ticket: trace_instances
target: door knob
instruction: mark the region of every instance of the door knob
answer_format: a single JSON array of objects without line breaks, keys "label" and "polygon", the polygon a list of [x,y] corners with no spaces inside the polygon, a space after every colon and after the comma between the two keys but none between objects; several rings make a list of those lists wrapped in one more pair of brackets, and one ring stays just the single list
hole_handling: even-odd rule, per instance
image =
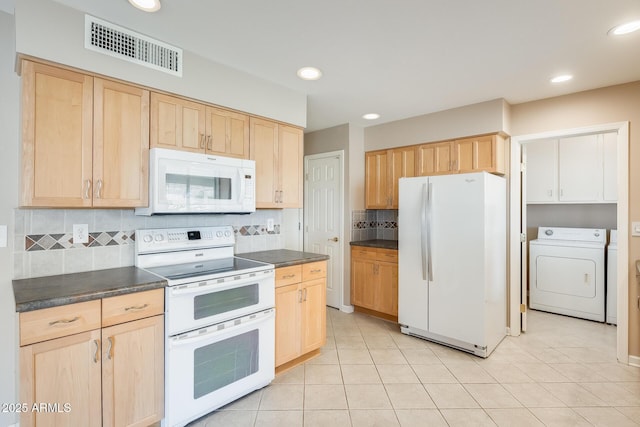
[{"label": "door knob", "polygon": [[330,241],[337,242],[339,241],[338,237],[334,237],[330,239],[327,240]]}]

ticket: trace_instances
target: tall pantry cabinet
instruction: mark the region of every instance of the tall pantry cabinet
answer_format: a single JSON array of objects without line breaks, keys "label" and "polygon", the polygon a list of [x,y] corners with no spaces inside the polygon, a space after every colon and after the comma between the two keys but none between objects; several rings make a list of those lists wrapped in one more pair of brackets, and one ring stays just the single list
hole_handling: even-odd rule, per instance
[{"label": "tall pantry cabinet", "polygon": [[38,207],[130,207],[146,206],[148,201],[149,97],[148,90],[60,68],[24,60],[22,64],[23,98],[22,147],[22,177],[21,206]]}]

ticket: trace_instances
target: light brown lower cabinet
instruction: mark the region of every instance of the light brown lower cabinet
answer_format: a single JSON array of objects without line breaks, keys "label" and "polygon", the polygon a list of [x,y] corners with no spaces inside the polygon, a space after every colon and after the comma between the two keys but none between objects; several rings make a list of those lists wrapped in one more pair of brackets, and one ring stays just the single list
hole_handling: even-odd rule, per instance
[{"label": "light brown lower cabinet", "polygon": [[[20,318],[20,400],[23,406],[20,419],[20,426],[146,426],[162,420],[164,412],[164,327],[163,304],[158,305],[159,298],[163,299],[163,288],[141,293],[122,296],[21,313]],[[102,303],[123,303],[121,312],[136,313],[130,321],[102,328],[109,320],[101,310]],[[138,304],[141,299],[149,302]]]},{"label": "light brown lower cabinet", "polygon": [[351,302],[357,311],[361,311],[387,319],[397,321],[398,309],[398,273],[397,250],[368,247],[352,246],[351,251]]},{"label": "light brown lower cabinet", "polygon": [[326,261],[322,261],[276,269],[276,326],[275,363],[277,368],[286,364],[295,364],[297,360],[303,361],[307,355],[323,346],[326,341]]}]

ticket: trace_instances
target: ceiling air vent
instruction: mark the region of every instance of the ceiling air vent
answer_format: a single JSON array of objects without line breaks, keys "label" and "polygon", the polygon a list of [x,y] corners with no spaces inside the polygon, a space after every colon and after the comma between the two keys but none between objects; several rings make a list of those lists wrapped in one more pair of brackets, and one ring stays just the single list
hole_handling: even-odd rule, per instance
[{"label": "ceiling air vent", "polygon": [[170,45],[94,17],[89,15],[85,15],[85,48],[158,70],[182,77],[182,49]]}]

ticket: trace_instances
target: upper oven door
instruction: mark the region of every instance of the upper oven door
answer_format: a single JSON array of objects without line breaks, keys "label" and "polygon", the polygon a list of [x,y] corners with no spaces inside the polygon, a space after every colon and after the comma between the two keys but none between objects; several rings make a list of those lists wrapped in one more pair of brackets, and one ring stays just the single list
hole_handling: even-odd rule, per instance
[{"label": "upper oven door", "polygon": [[274,280],[274,269],[253,273],[236,275],[223,278],[203,281],[195,281],[188,284],[176,286],[170,286],[166,288],[167,322],[167,334],[171,336],[177,334],[222,322],[274,307],[275,303]]},{"label": "upper oven door", "polygon": [[254,185],[255,169],[253,161],[171,150],[152,149],[152,168],[151,175],[153,192],[152,199],[154,213],[211,212],[255,212],[255,190]]}]

